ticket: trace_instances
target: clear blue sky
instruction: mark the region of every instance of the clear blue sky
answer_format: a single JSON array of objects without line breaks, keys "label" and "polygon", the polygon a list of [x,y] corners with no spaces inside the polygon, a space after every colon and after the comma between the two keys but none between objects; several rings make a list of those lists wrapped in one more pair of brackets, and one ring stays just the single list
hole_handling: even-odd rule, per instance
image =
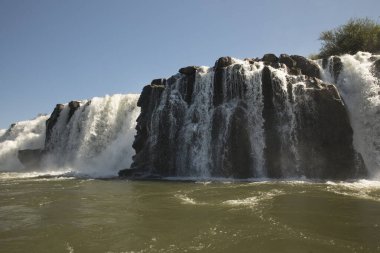
[{"label": "clear blue sky", "polygon": [[13,122],[32,118],[39,113],[51,113],[56,103],[64,103],[77,99],[83,99],[117,93],[139,93],[144,85],[149,83],[153,78],[166,77],[176,73],[179,68],[188,65],[213,65],[218,57],[228,55],[240,58],[261,56],[268,52],[307,55],[317,52],[320,46],[318,39],[319,33],[345,23],[350,17],[369,17],[379,21],[380,0],[294,0],[274,1],[207,0],[201,1],[163,0],[141,1],[112,0],[0,0],[0,128],[6,128]]}]

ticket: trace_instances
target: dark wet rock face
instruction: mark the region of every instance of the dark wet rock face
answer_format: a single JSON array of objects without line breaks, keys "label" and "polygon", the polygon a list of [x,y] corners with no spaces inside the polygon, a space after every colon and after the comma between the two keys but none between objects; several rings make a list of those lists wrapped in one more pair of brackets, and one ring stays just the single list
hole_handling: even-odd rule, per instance
[{"label": "dark wet rock face", "polygon": [[215,68],[224,68],[229,66],[235,63],[235,62],[232,57],[226,56],[228,57],[222,57],[217,60],[215,64]]},{"label": "dark wet rock face", "polygon": [[343,69],[343,64],[340,58],[336,56],[334,56],[331,58],[331,62],[329,66],[329,70],[332,75],[334,79],[335,84],[336,83],[340,74]]},{"label": "dark wet rock face", "polygon": [[80,107],[80,102],[78,101],[70,101],[68,105],[70,110],[69,111],[69,115],[67,121],[68,122],[69,122],[71,118],[74,114],[76,110]]},{"label": "dark wet rock face", "polygon": [[320,73],[319,66],[314,62],[313,61],[301,56],[297,55],[291,55],[290,57],[295,63],[295,67],[300,69],[303,75],[307,75],[305,76],[320,78]]},{"label": "dark wet rock face", "polygon": [[[352,131],[345,106],[335,86],[319,80],[320,74],[318,65],[312,61],[300,56],[290,56],[283,54],[278,57],[271,53],[263,56],[263,65],[256,59],[247,59],[243,62],[238,62],[230,57],[222,57],[217,60],[214,67],[207,70],[190,66],[180,69],[180,73],[170,78],[162,85],[163,81],[155,81],[143,89],[138,105],[141,109],[141,113],[137,120],[137,134],[133,146],[136,151],[131,169],[120,173],[127,178],[129,174],[171,176],[218,177],[248,178],[257,177],[268,177],[273,178],[296,177],[344,179],[366,174],[366,170],[359,153],[354,150],[352,142]],[[335,70],[339,71],[340,61],[335,60]],[[288,73],[280,68],[285,65]]]},{"label": "dark wet rock face", "polygon": [[[138,118],[137,117],[136,134],[135,139],[132,145],[136,151],[136,155],[134,157],[134,162],[131,167],[139,169],[143,172],[149,170],[151,159],[152,153],[149,146],[148,140],[151,130],[152,119],[151,117],[155,108],[157,107],[160,100],[161,95],[164,89],[164,87],[160,85],[156,85],[157,82],[152,82],[152,84],[144,87],[137,104],[137,106],[141,107],[141,112]],[[161,84],[164,81],[160,81]]]},{"label": "dark wet rock face", "polygon": [[64,108],[64,105],[62,104],[57,104],[52,113],[50,117],[46,122],[46,131],[45,146],[50,142],[51,136],[53,129],[53,128],[57,122],[61,112]]},{"label": "dark wet rock face", "polygon": [[39,167],[40,165],[43,154],[43,150],[39,149],[28,149],[24,150],[19,150],[18,153],[18,158],[25,168],[30,169],[35,169]]},{"label": "dark wet rock face", "polygon": [[264,119],[265,139],[265,149],[264,147],[265,164],[267,171],[268,177],[275,178],[279,178],[282,176],[281,169],[281,160],[277,158],[281,157],[280,152],[281,143],[280,138],[281,138],[278,127],[278,119],[276,116],[276,108],[274,104],[274,88],[272,82],[271,70],[267,67],[265,67],[262,72],[262,86],[263,100],[264,106],[262,114]]},{"label": "dark wet rock face", "polygon": [[224,162],[223,167],[225,172],[220,175],[237,178],[250,178],[254,176],[254,171],[250,170],[253,158],[251,154],[250,132],[246,123],[248,120],[248,116],[246,112],[247,109],[242,102],[240,106],[239,104],[232,115],[226,141],[226,150]]},{"label": "dark wet rock face", "polygon": [[179,69],[179,73],[186,75],[194,75],[199,67],[197,66],[190,66],[186,67]]},{"label": "dark wet rock face", "polygon": [[285,54],[281,54],[279,58],[279,62],[285,64],[289,69],[290,67],[290,69],[295,67],[296,65],[296,61],[292,59],[289,55]]},{"label": "dark wet rock face", "polygon": [[380,59],[376,60],[372,65],[372,68],[371,68],[374,75],[376,77],[380,79]]},{"label": "dark wet rock face", "polygon": [[269,64],[273,63],[277,63],[279,60],[277,56],[273,54],[265,54],[262,59],[263,62]]},{"label": "dark wet rock face", "polygon": [[152,80],[151,85],[156,86],[165,86],[166,84],[166,79],[162,78],[158,79],[156,79]]}]

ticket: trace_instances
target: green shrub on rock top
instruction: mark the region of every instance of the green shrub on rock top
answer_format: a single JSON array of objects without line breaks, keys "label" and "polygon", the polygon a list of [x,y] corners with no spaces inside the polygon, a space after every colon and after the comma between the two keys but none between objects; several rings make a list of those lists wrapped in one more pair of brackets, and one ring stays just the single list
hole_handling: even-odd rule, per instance
[{"label": "green shrub on rock top", "polygon": [[319,38],[322,42],[322,48],[320,49],[319,58],[327,57],[333,55],[350,54],[354,54],[360,51],[364,51],[374,53],[380,53],[380,24],[379,24],[372,20],[367,18],[361,18],[359,19],[350,19],[347,23],[336,28],[328,31],[322,32]]}]

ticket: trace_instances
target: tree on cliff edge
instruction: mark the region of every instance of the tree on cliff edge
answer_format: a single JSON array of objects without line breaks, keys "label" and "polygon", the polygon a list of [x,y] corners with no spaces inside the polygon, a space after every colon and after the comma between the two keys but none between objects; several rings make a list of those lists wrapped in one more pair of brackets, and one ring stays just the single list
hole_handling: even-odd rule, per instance
[{"label": "tree on cliff edge", "polygon": [[380,53],[380,24],[379,24],[372,20],[367,18],[362,18],[360,19],[350,19],[347,23],[336,28],[328,31],[322,32],[319,38],[322,42],[322,47],[320,50],[319,57],[327,57],[333,55],[339,55],[347,53],[350,54],[354,54],[360,51],[365,51],[375,53]]}]

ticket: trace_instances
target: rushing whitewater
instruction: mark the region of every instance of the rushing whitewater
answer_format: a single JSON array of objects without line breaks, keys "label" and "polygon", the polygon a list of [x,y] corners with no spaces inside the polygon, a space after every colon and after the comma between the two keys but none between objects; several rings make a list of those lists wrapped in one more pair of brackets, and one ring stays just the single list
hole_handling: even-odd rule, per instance
[{"label": "rushing whitewater", "polygon": [[[21,170],[22,166],[17,158],[17,151],[24,149],[41,149],[42,159],[38,168],[27,168],[36,169],[47,174],[67,173],[78,176],[103,177],[112,177],[117,175],[118,170],[129,167],[132,161],[133,151],[131,146],[134,137],[136,121],[139,111],[136,105],[138,95],[131,94],[123,95],[117,94],[112,96],[98,97],[93,98],[89,101],[75,101],[76,107],[72,110],[69,104],[61,105],[61,110],[58,115],[54,113],[50,116],[42,116],[32,121],[18,123],[1,137],[0,150],[1,169],[8,171]],[[51,118],[56,117],[53,124]],[[48,128],[46,133],[46,124]]]},{"label": "rushing whitewater", "polygon": [[[169,144],[177,149],[172,151],[177,154],[175,158],[170,154],[172,164],[177,172],[176,176],[192,176],[206,178],[211,176],[213,167],[223,168],[222,164],[213,165],[222,161],[225,154],[222,149],[226,142],[225,135],[230,131],[231,121],[236,120],[233,116],[235,111],[241,106],[236,99],[232,99],[238,91],[239,87],[234,87],[233,82],[235,77],[233,71],[228,72],[226,78],[231,79],[231,84],[225,83],[225,96],[230,96],[231,100],[219,108],[220,118],[218,129],[215,129],[213,133],[211,128],[213,111],[212,107],[213,101],[213,84],[214,72],[210,68],[202,67],[197,73],[192,94],[193,100],[190,105],[183,99],[180,91],[184,89],[184,84],[182,79],[178,79],[170,88],[165,89],[162,95],[161,101],[153,115],[151,145],[154,148],[160,149],[159,132],[159,127],[163,117],[168,119],[169,134],[168,138]],[[242,65],[241,71],[245,73],[244,78],[249,85],[246,97],[251,101],[245,109],[249,114],[247,118],[250,122],[252,127],[249,129],[243,129],[244,125],[236,127],[242,127],[241,131],[248,131],[247,136],[252,142],[256,142],[258,146],[252,146],[246,151],[254,154],[256,158],[254,166],[257,170],[258,176],[264,176],[262,171],[263,165],[263,149],[264,145],[262,129],[263,122],[262,111],[262,96],[254,96],[261,93],[261,73],[262,65],[251,69],[249,65]],[[169,111],[169,116],[164,115],[168,112],[168,104],[176,111],[174,116]],[[179,130],[177,129],[179,124],[184,126]],[[253,173],[255,169],[249,168]],[[159,157],[162,153],[157,154]],[[216,138],[212,138],[213,134]],[[178,141],[178,145],[174,144]]]},{"label": "rushing whitewater", "polygon": [[334,56],[329,58],[327,63],[324,67],[321,60],[319,63],[323,70],[322,78],[330,82],[335,83],[341,94],[345,102],[349,112],[350,120],[354,133],[354,146],[356,150],[362,154],[365,163],[372,177],[380,178],[380,119],[379,115],[380,111],[380,82],[378,77],[376,77],[374,62],[380,59],[380,55],[372,55],[369,53],[359,52],[354,55],[345,55],[338,57]]},{"label": "rushing whitewater", "polygon": [[23,166],[17,158],[18,150],[27,149],[40,149],[44,147],[45,133],[45,123],[49,116],[43,115],[28,121],[22,121],[14,124],[7,130],[2,130],[0,133],[0,171],[19,171],[23,169]]}]

